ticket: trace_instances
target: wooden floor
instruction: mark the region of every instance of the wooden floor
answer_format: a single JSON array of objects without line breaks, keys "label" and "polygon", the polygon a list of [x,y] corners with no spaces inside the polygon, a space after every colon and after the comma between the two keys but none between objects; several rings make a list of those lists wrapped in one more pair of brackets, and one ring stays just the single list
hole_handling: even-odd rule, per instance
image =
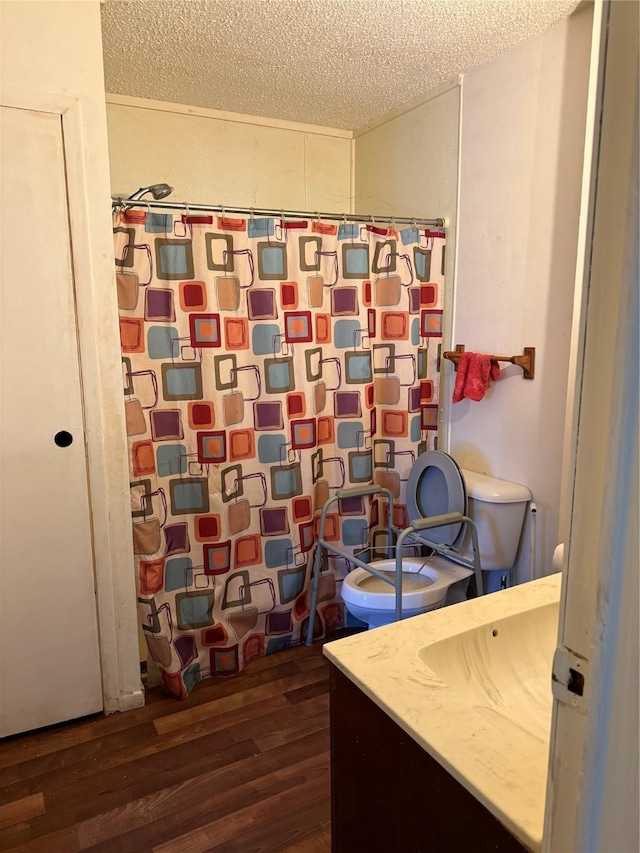
[{"label": "wooden floor", "polygon": [[70,853],[87,850],[103,853],[174,853],[198,853],[204,851],[319,853],[330,850],[328,667],[320,642],[310,648],[298,647],[255,661],[235,678],[208,680],[198,685],[184,703],[164,696],[157,687],[147,693],[147,707],[108,717],[98,716],[0,742],[0,850]]}]

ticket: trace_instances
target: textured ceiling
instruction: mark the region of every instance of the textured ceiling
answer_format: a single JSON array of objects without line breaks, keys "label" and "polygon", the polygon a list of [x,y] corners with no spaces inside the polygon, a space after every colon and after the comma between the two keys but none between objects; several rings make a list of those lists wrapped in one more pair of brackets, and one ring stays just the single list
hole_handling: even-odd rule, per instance
[{"label": "textured ceiling", "polygon": [[384,113],[397,108],[472,67],[483,63],[567,17],[578,4],[577,0],[132,0],[106,0],[101,7],[107,92],[354,130]]}]

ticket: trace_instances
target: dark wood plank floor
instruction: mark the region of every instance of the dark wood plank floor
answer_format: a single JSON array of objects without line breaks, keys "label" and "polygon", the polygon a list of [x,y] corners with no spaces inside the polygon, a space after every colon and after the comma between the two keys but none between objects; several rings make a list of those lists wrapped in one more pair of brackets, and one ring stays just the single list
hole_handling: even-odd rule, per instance
[{"label": "dark wood plank floor", "polygon": [[198,685],[188,700],[181,702],[165,697],[158,688],[148,691],[146,707],[110,717],[98,716],[0,742],[0,850],[70,853],[87,850],[103,853],[196,853],[200,851],[304,853],[323,853],[330,850],[328,667],[319,642],[311,648],[297,647],[253,662],[245,671],[230,679],[210,679]]}]

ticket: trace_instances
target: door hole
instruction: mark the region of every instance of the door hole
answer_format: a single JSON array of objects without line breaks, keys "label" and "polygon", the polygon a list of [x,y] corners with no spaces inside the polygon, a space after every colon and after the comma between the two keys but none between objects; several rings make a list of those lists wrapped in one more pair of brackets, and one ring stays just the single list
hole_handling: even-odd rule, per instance
[{"label": "door hole", "polygon": [[63,430],[56,433],[54,439],[55,444],[59,447],[65,448],[71,445],[73,441],[73,436],[67,431]]}]

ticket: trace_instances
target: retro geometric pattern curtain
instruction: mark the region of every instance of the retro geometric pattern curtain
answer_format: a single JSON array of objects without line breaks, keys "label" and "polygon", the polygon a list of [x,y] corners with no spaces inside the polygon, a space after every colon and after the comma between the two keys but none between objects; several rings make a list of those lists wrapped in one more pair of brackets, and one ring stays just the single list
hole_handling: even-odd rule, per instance
[{"label": "retro geometric pattern curtain", "polygon": [[[311,567],[319,509],[338,488],[378,482],[391,488],[398,500],[395,523],[406,523],[403,486],[418,449],[432,446],[438,403],[437,349],[441,336],[445,235],[411,227],[398,230],[348,223],[166,214],[129,210],[115,213],[115,254],[131,483],[131,506],[139,612],[150,655],[158,663],[165,688],[183,698],[203,676],[235,674],[252,659],[283,649],[305,638],[309,618],[316,637],[346,624],[339,584],[348,567],[342,559],[330,558],[323,570],[316,614],[309,614]],[[359,498],[342,501],[328,519],[326,535],[354,554],[368,544],[384,548],[385,502]]]}]

